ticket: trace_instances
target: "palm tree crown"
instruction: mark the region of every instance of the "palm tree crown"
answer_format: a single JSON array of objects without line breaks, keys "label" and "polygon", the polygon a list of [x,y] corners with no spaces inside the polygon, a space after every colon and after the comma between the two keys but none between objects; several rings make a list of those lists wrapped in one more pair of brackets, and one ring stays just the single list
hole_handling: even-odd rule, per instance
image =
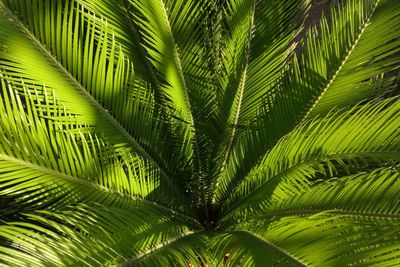
[{"label": "palm tree crown", "polygon": [[396,0],[345,0],[332,4],[331,13],[322,17],[318,24],[308,29],[304,26],[311,3],[307,0],[58,0],[0,0],[0,265],[19,266],[107,265],[146,266],[284,266],[295,265],[330,266],[365,265],[393,266],[400,263],[400,181],[400,102],[398,98],[399,82],[395,74],[400,68],[400,2]]}]

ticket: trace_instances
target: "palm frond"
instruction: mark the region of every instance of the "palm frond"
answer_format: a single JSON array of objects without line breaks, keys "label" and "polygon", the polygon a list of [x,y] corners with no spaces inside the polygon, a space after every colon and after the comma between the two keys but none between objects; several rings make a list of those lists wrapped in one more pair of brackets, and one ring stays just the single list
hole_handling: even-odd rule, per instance
[{"label": "palm frond", "polygon": [[281,218],[278,220],[271,220],[260,217],[242,224],[235,227],[238,231],[249,231],[279,248],[287,254],[296,259],[305,266],[337,266],[360,265],[373,265],[386,266],[398,264],[400,253],[398,249],[399,245],[399,221],[387,218],[360,217],[355,215],[345,215],[327,211],[311,215],[295,216],[289,216]]},{"label": "palm frond", "polygon": [[[68,109],[78,110],[79,104],[78,95],[87,94],[86,99],[81,96],[83,102],[90,101],[110,122],[115,127],[120,124],[121,131],[124,130],[127,139],[135,128],[134,134],[138,143],[146,140],[139,140],[148,137],[149,133],[141,135],[140,129],[145,129],[131,123],[142,121],[134,118],[135,110],[140,102],[134,102],[135,97],[143,99],[141,101],[151,103],[146,106],[142,104],[142,108],[150,112],[153,107],[152,102],[152,97],[142,89],[140,95],[134,92],[142,85],[135,83],[134,77],[133,66],[118,47],[110,31],[105,22],[98,19],[94,15],[80,12],[79,6],[75,7],[75,2],[64,4],[60,2],[53,5],[41,6],[29,1],[22,3],[9,1],[10,8],[3,7],[5,16],[15,21],[17,26],[4,25],[4,43],[10,42],[13,37],[16,44],[19,38],[27,37],[40,49],[34,52],[30,46],[26,44],[25,47],[15,47],[8,46],[4,53],[9,53],[7,58],[11,61],[16,58],[13,53],[17,50],[33,56],[35,54],[39,57],[39,51],[45,55],[49,61],[45,63],[45,57],[41,60],[37,60],[37,64],[56,65],[58,71],[69,78],[69,85],[65,82],[62,75],[58,74],[58,85],[51,76],[55,75],[56,70],[52,71],[54,75],[38,75],[38,73],[24,73],[24,78],[36,77],[39,84],[43,84],[56,90],[62,91],[59,95],[69,103]],[[14,62],[14,68],[19,67],[21,73],[25,69],[33,69],[30,62],[26,60],[20,54],[19,58],[20,62]],[[24,11],[39,8],[38,13],[43,13],[43,16],[30,20],[28,15]],[[94,118],[88,114],[79,114],[86,124],[92,124],[100,118]],[[69,99],[63,95],[65,87],[79,89],[75,94],[68,91]],[[50,26],[53,22],[56,26],[50,31],[39,31],[39,27]],[[19,27],[22,33],[10,35],[10,31],[14,31]],[[50,67],[41,66],[51,74]],[[142,119],[147,112],[140,113]],[[73,24],[70,20],[76,17]],[[14,10],[18,15],[11,14]],[[138,145],[136,149],[140,150]]]},{"label": "palm frond", "polygon": [[[375,77],[387,71],[397,69],[399,65],[398,58],[395,53],[399,51],[399,28],[393,25],[399,25],[399,8],[392,8],[399,3],[389,1],[351,1],[333,8],[330,25],[324,18],[318,27],[309,30],[300,53],[299,58],[295,56],[291,63],[291,67],[285,72],[275,88],[264,97],[264,105],[259,109],[253,124],[236,144],[223,179],[229,179],[234,185],[254,167],[266,151],[272,147],[281,137],[291,131],[301,122],[319,114],[325,114],[334,107],[345,107],[350,106],[366,98],[370,99],[383,94],[378,88],[389,90],[393,90],[392,79],[375,79]],[[382,25],[389,25],[385,30],[381,30]],[[315,105],[316,110],[311,113]]]},{"label": "palm frond", "polygon": [[150,61],[157,71],[160,83],[160,87],[165,97],[169,101],[168,105],[174,110],[179,113],[178,117],[187,124],[181,128],[183,141],[185,145],[181,152],[186,154],[184,158],[191,167],[192,177],[188,177],[189,190],[194,198],[195,205],[199,206],[207,214],[207,207],[199,203],[204,203],[206,198],[205,183],[210,151],[207,147],[213,143],[209,141],[208,135],[214,131],[208,131],[211,124],[207,123],[207,119],[213,108],[213,92],[208,88],[210,73],[207,68],[206,53],[203,46],[204,36],[202,26],[203,19],[207,16],[209,2],[189,1],[171,1],[156,0],[152,1],[130,1],[133,7],[131,14],[137,25]]},{"label": "palm frond", "polygon": [[279,184],[267,202],[268,202],[263,209],[273,216],[281,214],[289,215],[287,214],[305,213],[303,214],[317,213],[324,210],[332,210],[338,214],[345,214],[375,218],[383,217],[397,219],[400,215],[399,205],[396,204],[399,184],[398,178],[399,176],[398,165],[394,165],[390,167],[381,168],[368,172],[342,177],[337,177],[321,182],[315,182],[303,190],[292,194],[291,196],[279,194],[285,190],[279,190]]},{"label": "palm frond", "polygon": [[224,210],[233,210],[239,206],[243,207],[263,201],[268,193],[273,191],[277,185],[283,190],[294,191],[299,190],[319,177],[331,177],[337,172],[342,171],[347,172],[351,170],[345,166],[373,166],[385,161],[398,159],[399,153],[399,106],[399,101],[395,98],[376,103],[371,103],[340,113],[333,113],[324,118],[318,119],[303,125],[280,140],[276,146],[267,153],[258,167],[254,168],[251,172],[240,184],[227,199],[224,204]]},{"label": "palm frond", "polygon": [[[131,154],[123,154],[119,152],[112,146],[90,133],[87,128],[79,125],[73,116],[60,106],[55,95],[47,92],[45,88],[41,94],[45,98],[33,97],[25,87],[18,91],[10,84],[1,79],[1,89],[0,110],[3,115],[0,121],[3,137],[0,144],[1,172],[2,187],[3,192],[23,198],[30,196],[33,203],[50,202],[62,199],[67,203],[76,199],[88,199],[92,201],[125,202],[135,202],[130,196],[145,198],[163,203],[176,203],[177,209],[187,205],[183,199],[180,203],[175,202],[176,194],[168,195],[169,189],[164,188],[167,184],[161,181],[159,170],[141,158]],[[177,188],[173,184],[170,192],[176,192]],[[109,198],[109,194],[113,194],[116,198]],[[122,195],[129,196],[125,201]],[[39,95],[39,88],[34,91]],[[162,188],[163,193],[156,193]]]},{"label": "palm frond", "polygon": [[281,249],[274,244],[246,230],[240,230],[236,231],[229,231],[216,235],[211,241],[211,247],[214,252],[214,257],[218,266],[225,266],[223,265],[232,266],[256,266],[265,265],[266,262],[272,266],[305,266],[301,260]]},{"label": "palm frond", "polygon": [[191,232],[169,240],[161,245],[144,252],[120,264],[122,266],[169,266],[174,265],[178,262],[183,266],[193,266],[200,265],[198,266],[206,265],[212,262],[212,258],[205,246],[207,240],[205,235],[200,231],[196,232]]},{"label": "palm frond", "polygon": [[139,27],[139,31],[143,37],[143,42],[151,62],[165,82],[162,86],[165,96],[171,101],[171,105],[181,113],[182,119],[190,125],[193,124],[193,117],[187,85],[183,70],[183,60],[188,52],[185,46],[191,46],[193,42],[184,33],[192,32],[195,41],[196,31],[196,20],[201,20],[199,12],[199,3],[190,1],[186,3],[179,1],[175,3],[157,0],[145,2],[131,1],[131,3],[135,9],[132,14]]},{"label": "palm frond", "polygon": [[250,0],[0,0],[0,266],[93,266],[112,265],[135,266],[335,266],[368,265],[391,266],[400,264],[400,204],[399,200],[400,142],[399,58],[400,48],[400,3],[396,0],[350,0],[336,1],[315,27],[309,27],[311,0],[266,1]]},{"label": "palm frond", "polygon": [[[157,248],[161,249],[168,245],[168,240],[174,240],[184,235],[188,235],[199,229],[190,224],[170,216],[167,216],[148,206],[139,206],[128,209],[114,208],[97,205],[87,205],[79,204],[59,210],[37,210],[33,213],[24,213],[20,215],[25,220],[18,222],[5,222],[0,227],[0,235],[4,242],[9,242],[9,247],[1,249],[2,260],[9,264],[34,264],[38,266],[82,264],[91,266],[102,264],[111,264],[122,263],[134,255],[139,257],[150,250]],[[187,255],[180,254],[183,259],[188,259]],[[15,260],[11,255],[20,255]],[[177,249],[174,254],[183,253]]]},{"label": "palm frond", "polygon": [[[392,57],[396,52],[400,51],[400,43],[398,39],[400,32],[400,20],[399,3],[395,1],[361,1],[359,5],[358,1],[354,3],[345,3],[343,8],[333,9],[330,18],[330,26],[325,17],[321,22],[318,34],[316,27],[309,32],[300,61],[303,77],[307,75],[305,71],[309,69],[311,73],[323,78],[323,82],[318,87],[317,80],[309,87],[315,92],[308,110],[304,113],[305,117],[312,117],[318,114],[325,114],[335,107],[345,107],[367,98],[375,97],[380,92],[374,92],[371,87],[359,85],[364,84],[373,84],[373,78],[384,73],[398,68],[400,62],[398,57]],[[329,39],[338,40],[332,43]],[[384,29],[380,25],[385,25]]]},{"label": "palm frond", "polygon": [[117,43],[120,45],[123,52],[133,64],[135,69],[135,79],[142,80],[143,83],[148,84],[147,89],[152,91],[155,95],[159,96],[157,93],[159,82],[153,69],[149,61],[146,56],[146,52],[142,45],[142,41],[139,34],[137,26],[133,20],[130,11],[131,6],[127,0],[119,1],[107,1],[103,0],[99,1],[94,1],[76,0],[86,16],[90,16],[94,19],[98,20],[99,23],[106,23],[108,28],[110,29],[115,38]]},{"label": "palm frond", "polygon": [[[227,35],[227,43],[223,58],[225,70],[221,71],[222,75],[222,81],[229,80],[227,84],[222,84],[222,96],[220,97],[219,124],[224,126],[221,132],[220,156],[218,155],[220,162],[216,165],[215,176],[227,176],[225,166],[235,160],[235,154],[236,144],[244,129],[251,124],[262,102],[262,98],[275,85],[287,66],[286,62],[289,56],[293,51],[293,46],[289,44],[295,35],[300,30],[308,5],[308,1],[289,1],[283,2],[275,1],[269,2],[243,1],[229,3],[226,13]],[[214,194],[220,194],[218,190],[220,177],[216,181]],[[214,196],[213,202],[217,200],[220,196]],[[224,78],[225,72],[231,76]]]},{"label": "palm frond", "polygon": [[[0,125],[4,133],[0,146],[0,199],[3,204],[13,204],[2,210],[0,232],[2,246],[0,254],[3,262],[12,265],[34,265],[39,266],[81,264],[92,265],[122,261],[135,255],[140,255],[155,247],[163,247],[169,239],[201,229],[201,225],[191,218],[144,199],[145,198],[171,204],[171,200],[164,202],[162,196],[155,199],[151,198],[151,193],[159,186],[157,170],[152,171],[140,165],[140,159],[130,156],[122,157],[113,148],[87,133],[76,133],[63,129],[58,122],[40,115],[39,109],[46,106],[52,111],[57,110],[58,104],[43,100],[40,106],[28,94],[20,96],[9,87],[5,87],[2,80],[3,88],[10,89],[9,94],[3,89],[0,108],[2,115]],[[28,106],[29,114],[25,113],[23,103]],[[163,189],[164,199],[171,199]],[[65,111],[61,109],[60,115],[68,117]],[[136,241],[132,244],[128,241]]]},{"label": "palm frond", "polygon": [[[121,111],[113,114],[90,94],[83,84],[79,82],[67,68],[62,65],[67,63],[58,60],[57,56],[53,55],[49,49],[40,42],[40,38],[35,36],[25,24],[2,3],[2,9],[1,26],[3,48],[0,52],[3,59],[2,66],[7,74],[2,77],[11,82],[18,83],[11,86],[20,87],[22,83],[34,98],[36,94],[33,89],[44,85],[50,90],[54,91],[68,110],[74,110],[76,124],[91,126],[121,153],[132,152],[145,159],[150,169],[159,168],[163,183],[169,183],[172,189],[179,187],[179,180],[172,181],[171,173],[166,173],[166,164],[162,159],[171,157],[159,157],[159,153],[166,152],[170,155],[170,150],[166,149],[152,150],[153,146],[146,147],[146,144],[168,144],[172,143],[164,140],[169,137],[163,131],[163,122],[157,119],[157,114],[152,112],[152,103],[144,102],[149,99],[136,100],[127,92],[113,95],[114,105]],[[106,45],[96,51],[96,58],[100,57],[100,50],[105,51],[101,59],[93,62],[101,62],[107,60]],[[99,91],[93,95],[103,95],[108,83],[98,84]],[[124,65],[118,68],[124,75],[120,79],[129,79],[129,75],[123,71]],[[184,188],[176,189],[175,194],[183,196]],[[99,80],[105,81],[100,76],[106,69],[99,67]],[[68,49],[68,40],[64,40],[63,46],[60,44],[62,49]],[[57,15],[61,18],[67,11],[63,13],[60,6]],[[27,43],[25,38],[29,39],[38,49]],[[94,51],[92,46],[87,54],[93,56]],[[95,38],[98,32],[93,30],[91,39]],[[108,43],[107,35],[104,35],[102,41]],[[121,83],[118,79],[112,76],[115,83]],[[116,94],[117,87],[111,87]],[[15,23],[11,24],[8,18],[12,19]],[[123,55],[119,62],[123,65]],[[68,23],[64,30],[69,30]],[[110,64],[109,71],[114,69]],[[81,63],[85,61],[79,57]],[[39,91],[38,98],[42,98]],[[87,34],[91,31],[89,26]],[[145,125],[152,125],[150,128]],[[93,77],[91,73],[88,77]],[[177,159],[173,157],[171,161]],[[165,134],[160,136],[161,132]]]}]

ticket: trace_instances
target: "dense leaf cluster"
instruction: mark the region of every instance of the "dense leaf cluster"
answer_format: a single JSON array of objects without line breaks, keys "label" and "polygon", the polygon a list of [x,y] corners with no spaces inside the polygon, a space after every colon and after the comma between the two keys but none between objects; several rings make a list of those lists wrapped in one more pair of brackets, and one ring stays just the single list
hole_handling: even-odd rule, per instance
[{"label": "dense leaf cluster", "polygon": [[311,4],[309,0],[19,0],[0,0],[0,265],[18,266],[109,265],[138,266],[278,266],[301,265],[324,266],[370,265],[393,266],[400,263],[400,164],[400,121],[399,78],[392,74],[400,69],[400,2],[396,0],[336,0],[327,19],[324,15],[317,25],[305,30],[304,25]]}]

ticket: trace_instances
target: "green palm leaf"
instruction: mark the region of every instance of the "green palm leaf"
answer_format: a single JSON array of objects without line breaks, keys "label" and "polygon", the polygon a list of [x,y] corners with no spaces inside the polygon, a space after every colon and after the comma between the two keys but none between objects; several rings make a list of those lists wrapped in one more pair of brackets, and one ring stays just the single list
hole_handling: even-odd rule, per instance
[{"label": "green palm leaf", "polygon": [[392,78],[381,80],[375,82],[371,79],[385,72],[398,68],[398,57],[388,56],[397,52],[399,48],[398,38],[399,34],[399,26],[386,27],[387,32],[383,32],[379,25],[399,25],[398,5],[388,1],[358,1],[345,4],[339,9],[333,9],[331,17],[331,26],[326,20],[322,21],[318,28],[312,28],[308,33],[303,45],[300,59],[294,57],[289,67],[274,89],[264,96],[265,102],[264,106],[258,109],[258,114],[253,115],[254,122],[248,131],[237,143],[234,148],[226,169],[226,173],[222,179],[221,198],[230,194],[230,190],[236,186],[239,180],[247,174],[259,161],[263,154],[273,146],[279,139],[297,126],[303,121],[319,114],[325,114],[333,108],[341,108],[350,106],[364,99],[371,99],[383,94],[378,88],[380,83],[388,83],[383,87],[389,89]]},{"label": "green palm leaf", "polygon": [[[78,124],[87,124],[96,128],[101,127],[101,134],[107,136],[108,141],[120,150],[134,151],[149,161],[149,164],[161,169],[162,181],[169,183],[174,189],[177,185],[172,185],[172,178],[165,172],[166,168],[165,163],[156,159],[162,149],[152,152],[144,145],[152,142],[147,139],[152,136],[159,140],[157,130],[163,127],[157,115],[153,113],[154,108],[151,104],[151,98],[140,100],[128,97],[133,93],[129,91],[129,80],[124,81],[120,79],[129,79],[132,75],[130,70],[123,76],[125,67],[119,65],[123,64],[123,56],[117,65],[115,71],[123,71],[119,74],[119,78],[113,78],[113,74],[108,74],[110,81],[117,83],[116,88],[110,87],[100,76],[106,74],[106,69],[104,64],[107,59],[106,42],[102,53],[100,48],[93,52],[93,45],[89,45],[88,55],[96,58],[101,57],[93,61],[95,65],[83,68],[89,70],[87,78],[98,77],[97,80],[90,81],[84,80],[80,83],[73,75],[74,70],[69,70],[63,66],[63,59],[59,62],[57,56],[52,54],[44,45],[40,44],[38,40],[22,22],[17,23],[23,32],[16,31],[14,26],[4,19],[3,36],[8,36],[6,48],[3,52],[4,58],[9,60],[5,66],[6,70],[19,69],[24,79],[34,79],[33,84],[45,84],[57,93],[69,108],[74,110]],[[115,103],[108,108],[104,99],[107,89],[117,95],[110,96]],[[24,34],[41,48],[43,55],[34,47],[23,41]],[[133,116],[141,109],[149,110],[149,114],[145,117],[141,115],[136,120]],[[64,44],[59,44],[61,51],[67,48],[70,41],[66,39]],[[3,9],[15,22],[19,19],[11,14],[9,9]],[[95,88],[100,90],[89,93],[85,86],[90,88],[92,83]],[[113,71],[114,63],[109,62],[109,70]],[[18,62],[14,62],[14,53],[18,53]],[[123,104],[120,101],[127,98],[132,100]],[[91,69],[98,69],[98,74],[91,73]],[[93,42],[96,33],[94,29],[91,37]],[[135,128],[136,137],[129,133]],[[85,59],[78,58],[84,67]],[[103,41],[107,42],[106,36],[100,36]],[[57,18],[63,15],[60,8]],[[115,110],[115,115],[110,113],[108,109]],[[115,136],[115,131],[122,133]],[[150,122],[153,127],[147,127]],[[114,49],[115,45],[112,45],[110,49]],[[124,91],[118,92],[122,87]],[[123,114],[131,114],[127,117]],[[182,188],[178,194],[182,194]],[[67,57],[65,61],[70,62]],[[94,98],[99,96],[99,100]]]},{"label": "green palm leaf", "polygon": [[[393,220],[382,218],[366,218],[353,215],[339,215],[328,212],[324,212],[311,215],[295,216],[288,216],[272,222],[269,220],[264,221],[258,217],[255,221],[248,220],[252,226],[243,225],[237,227],[243,231],[251,230],[262,242],[273,244],[281,253],[285,255],[284,259],[296,265],[329,266],[370,265],[378,264],[383,266],[398,264],[398,249],[399,227],[398,220]],[[270,262],[288,266],[279,259],[279,257],[276,261]]]},{"label": "green palm leaf", "polygon": [[[134,260],[132,256],[135,255],[137,261],[168,243],[173,243],[185,236],[196,235],[192,230],[197,230],[189,224],[169,217],[148,206],[140,206],[128,209],[109,208],[97,205],[79,205],[68,207],[58,211],[35,210],[35,213],[24,213],[20,215],[26,218],[24,222],[15,222],[7,223],[1,226],[0,235],[10,240],[11,246],[1,251],[8,264],[18,264],[20,260],[9,258],[15,253],[22,254],[29,259],[25,262],[32,264],[50,264],[54,266],[77,264],[92,265],[128,262]],[[173,254],[181,254],[183,259],[190,258],[183,254],[185,251],[175,250]],[[79,255],[75,254],[80,251]]]},{"label": "green palm leaf", "polygon": [[62,0],[0,0],[0,266],[94,266],[111,265],[134,266],[335,266],[364,265],[394,266],[400,263],[399,215],[400,105],[396,73],[400,66],[400,6],[397,0],[362,0],[333,1],[330,10],[314,27],[307,25],[311,1],[195,0]]},{"label": "green palm leaf", "polygon": [[377,104],[368,103],[360,107],[356,107],[341,114],[334,113],[306,124],[293,131],[278,142],[276,146],[267,152],[260,164],[251,171],[247,177],[243,179],[234,192],[228,197],[224,203],[226,210],[232,210],[239,206],[248,206],[254,202],[259,205],[267,196],[276,190],[282,195],[300,191],[318,178],[329,177],[336,173],[351,172],[351,168],[362,169],[363,167],[372,168],[380,163],[399,158],[399,124],[400,120],[399,113],[400,102],[396,99],[388,99]]}]

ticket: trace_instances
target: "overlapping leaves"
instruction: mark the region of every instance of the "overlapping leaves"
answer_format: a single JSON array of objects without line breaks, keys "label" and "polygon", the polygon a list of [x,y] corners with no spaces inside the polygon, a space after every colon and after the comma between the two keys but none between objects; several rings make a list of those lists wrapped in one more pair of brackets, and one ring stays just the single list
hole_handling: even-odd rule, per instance
[{"label": "overlapping leaves", "polygon": [[308,30],[299,44],[293,40],[302,30],[311,1],[265,1],[101,0],[97,1],[1,0],[0,8],[0,264],[21,266],[100,265],[119,264],[128,266],[211,265],[324,265],[341,266],[363,264],[396,265],[399,260],[399,207],[400,103],[396,95],[396,79],[384,73],[399,69],[400,5],[396,0],[357,0],[339,1],[318,25]]}]

